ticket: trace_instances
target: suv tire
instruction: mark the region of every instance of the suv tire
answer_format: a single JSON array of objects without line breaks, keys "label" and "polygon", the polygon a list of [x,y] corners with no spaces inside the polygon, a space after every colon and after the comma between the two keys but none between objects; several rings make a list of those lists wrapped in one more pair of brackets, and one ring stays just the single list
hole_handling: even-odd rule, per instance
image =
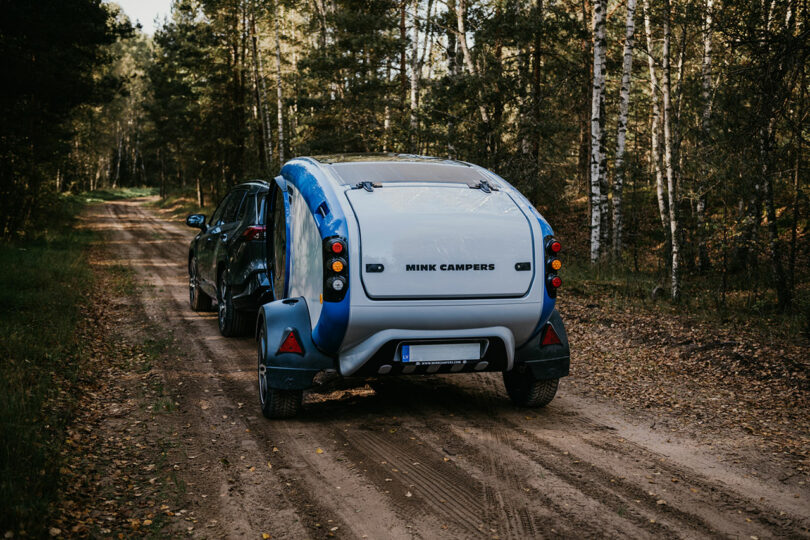
[{"label": "suv tire", "polygon": [[243,336],[247,334],[250,328],[250,318],[247,313],[236,310],[233,306],[233,300],[231,288],[227,283],[226,274],[224,271],[220,273],[217,290],[218,294],[218,321],[221,334],[226,337],[232,337]]},{"label": "suv tire", "polygon": [[550,403],[555,396],[558,387],[559,379],[539,380],[534,377],[530,369],[523,366],[522,370],[519,368],[502,374],[507,393],[512,401],[516,405],[524,407],[544,407]]},{"label": "suv tire", "polygon": [[189,263],[189,298],[190,306],[193,310],[198,312],[211,311],[212,305],[212,298],[202,291],[199,285],[199,276],[196,256],[193,256]]}]

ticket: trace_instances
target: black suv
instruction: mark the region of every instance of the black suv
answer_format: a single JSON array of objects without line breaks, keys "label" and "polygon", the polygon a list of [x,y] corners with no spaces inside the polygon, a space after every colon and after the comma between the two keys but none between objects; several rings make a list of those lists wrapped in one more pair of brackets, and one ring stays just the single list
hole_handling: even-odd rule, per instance
[{"label": "black suv", "polygon": [[252,330],[258,308],[266,302],[273,300],[272,287],[268,278],[265,261],[265,235],[264,216],[266,199],[271,185],[264,181],[252,181],[234,187],[222,200],[207,223],[204,214],[194,214],[187,217],[185,224],[202,230],[191,242],[188,259],[190,306],[196,311],[211,311],[213,298],[218,306],[219,329],[223,336],[228,337],[247,334]]}]

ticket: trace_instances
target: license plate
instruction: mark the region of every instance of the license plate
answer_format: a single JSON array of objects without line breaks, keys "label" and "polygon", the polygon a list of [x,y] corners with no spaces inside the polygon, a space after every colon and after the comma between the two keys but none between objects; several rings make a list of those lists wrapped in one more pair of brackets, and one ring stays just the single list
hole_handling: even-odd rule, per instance
[{"label": "license plate", "polygon": [[440,363],[444,364],[453,363],[462,363],[466,361],[480,360],[481,356],[481,343],[469,343],[427,344],[401,345],[401,361],[404,363]]}]

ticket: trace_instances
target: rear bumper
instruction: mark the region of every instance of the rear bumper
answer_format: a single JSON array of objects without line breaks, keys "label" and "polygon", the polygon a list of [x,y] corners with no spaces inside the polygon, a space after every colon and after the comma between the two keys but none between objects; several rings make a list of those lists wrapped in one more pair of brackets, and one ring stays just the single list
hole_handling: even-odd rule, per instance
[{"label": "rear bumper", "polygon": [[[471,328],[460,330],[413,330],[391,329],[378,332],[351,348],[341,352],[339,356],[340,373],[344,376],[370,376],[381,374],[438,373],[480,371],[500,371],[512,369],[514,359],[515,343],[513,334],[508,328],[499,326],[480,328]],[[462,340],[466,341],[485,339],[491,343],[484,357],[477,361],[473,361],[463,364],[423,366],[403,365],[396,356],[397,345],[403,341],[422,340],[441,342]]]},{"label": "rear bumper", "polygon": [[255,311],[263,304],[273,300],[272,295],[272,288],[270,282],[266,273],[262,271],[251,274],[242,286],[234,285],[234,290],[239,292],[234,294],[233,299],[234,308],[241,311]]}]

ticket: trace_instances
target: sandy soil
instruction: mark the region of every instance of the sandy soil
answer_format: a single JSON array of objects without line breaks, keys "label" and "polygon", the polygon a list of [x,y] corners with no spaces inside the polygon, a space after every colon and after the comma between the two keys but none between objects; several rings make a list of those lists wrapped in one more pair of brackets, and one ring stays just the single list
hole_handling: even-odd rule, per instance
[{"label": "sandy soil", "polygon": [[711,447],[686,434],[658,428],[640,414],[577,394],[564,379],[554,403],[542,410],[520,410],[509,404],[499,375],[483,374],[393,379],[373,390],[367,385],[321,388],[306,395],[303,415],[293,421],[267,421],[258,409],[255,344],[252,339],[227,339],[219,336],[215,315],[194,313],[188,306],[186,259],[192,230],[163,219],[137,201],[121,201],[94,207],[89,218],[93,227],[106,231],[107,248],[114,262],[133,267],[140,284],[138,301],[147,317],[172,332],[178,359],[156,367],[179,407],[175,414],[159,416],[179,442],[170,459],[189,487],[186,505],[204,525],[187,533],[204,537],[303,538],[332,536],[349,538],[710,537],[757,538],[810,536],[810,491],[807,484],[781,481],[779,467],[761,468],[762,460],[724,462]]}]

